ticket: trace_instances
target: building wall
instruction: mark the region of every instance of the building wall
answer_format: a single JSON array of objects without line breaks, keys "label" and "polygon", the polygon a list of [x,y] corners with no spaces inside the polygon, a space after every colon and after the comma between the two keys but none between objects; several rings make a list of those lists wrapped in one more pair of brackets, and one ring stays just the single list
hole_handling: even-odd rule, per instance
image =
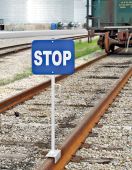
[{"label": "building wall", "polygon": [[61,15],[62,11],[61,6],[62,8],[62,0],[27,0],[27,22],[32,23],[53,22],[62,20],[61,19]]},{"label": "building wall", "polygon": [[62,2],[62,6],[61,7],[62,11],[61,14],[62,18],[62,22],[69,22],[74,21],[74,0],[61,0]]},{"label": "building wall", "polygon": [[20,23],[49,23],[62,21],[63,22],[67,22],[74,21],[84,23],[86,14],[85,15],[86,5],[85,1],[87,0],[0,0],[0,19],[4,19],[4,22],[7,24],[11,24],[11,23],[15,24]]},{"label": "building wall", "polygon": [[26,7],[26,2],[27,4],[26,0],[0,0],[0,19],[4,19],[4,22],[7,23],[24,23],[22,22],[26,21],[26,14],[27,16],[26,10],[27,12]]},{"label": "building wall", "polygon": [[86,8],[87,0],[75,0],[74,3],[74,20],[75,22],[84,23],[86,22],[86,12],[87,12]]}]

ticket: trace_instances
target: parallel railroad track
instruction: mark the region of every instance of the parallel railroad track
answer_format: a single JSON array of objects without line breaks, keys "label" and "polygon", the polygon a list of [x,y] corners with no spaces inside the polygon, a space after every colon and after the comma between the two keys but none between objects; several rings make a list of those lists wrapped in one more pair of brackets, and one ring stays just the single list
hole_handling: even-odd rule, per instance
[{"label": "parallel railroad track", "polygon": [[[11,46],[8,46],[0,48],[0,57],[4,57],[5,55],[19,52],[24,50],[32,48],[31,47],[31,43],[26,43],[24,44],[19,44]],[[76,36],[68,36],[60,38],[58,39],[73,39],[74,40],[86,38],[89,36],[87,35],[78,35]]]},{"label": "parallel railroad track", "polygon": [[22,44],[10,46],[0,48],[0,57],[4,57],[6,55],[19,52],[24,50],[32,48],[31,47],[31,43],[24,43],[26,44]]},{"label": "parallel railroad track", "polygon": [[[1,124],[0,151],[4,155],[0,157],[1,163],[1,169],[7,167],[5,168],[14,170],[18,169],[31,169],[34,167],[38,168],[45,158],[46,154],[50,148],[50,130],[49,126],[50,120],[49,116],[50,114],[50,99],[49,88],[47,90],[27,102],[1,114]],[[90,112],[96,105],[100,98],[103,98],[106,93],[113,87],[113,84],[119,80],[122,74],[122,72],[126,72],[131,65],[131,57],[114,57],[110,56],[103,59],[98,62],[90,67],[86,67],[75,74],[59,82],[63,93],[62,92],[60,96],[60,92],[58,89],[57,98],[57,144],[61,144],[65,139],[72,131],[85,114]],[[81,136],[83,140],[74,133],[74,137],[79,139],[77,140],[78,144],[73,147],[68,147],[72,152],[68,150],[68,155],[66,160],[65,153],[66,149],[67,151],[66,145],[62,145],[62,156],[63,162],[61,159],[55,166],[52,159],[48,159],[41,167],[41,169],[53,168],[49,170],[59,168],[56,170],[62,169],[70,160],[75,152],[84,140],[86,137],[97,120],[93,121],[92,126],[88,127],[87,134]],[[87,116],[87,120],[93,118],[92,114]],[[73,146],[70,142],[66,138],[66,144]],[[17,112],[19,113],[18,118],[13,115]],[[129,75],[130,77],[132,70],[130,70]],[[97,118],[98,120],[101,115],[98,115]],[[77,127],[75,131],[81,127],[79,124],[79,128]],[[11,101],[7,103],[7,105],[12,102]],[[1,108],[3,107],[1,104]],[[102,108],[106,109],[105,107]]]}]

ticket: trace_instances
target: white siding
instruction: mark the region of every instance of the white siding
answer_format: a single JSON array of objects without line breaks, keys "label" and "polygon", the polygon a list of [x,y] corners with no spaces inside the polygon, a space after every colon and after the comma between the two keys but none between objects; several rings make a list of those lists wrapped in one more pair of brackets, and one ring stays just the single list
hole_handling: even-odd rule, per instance
[{"label": "white siding", "polygon": [[75,0],[74,3],[74,21],[76,22],[85,23],[86,21],[86,8],[87,0]]},{"label": "white siding", "polygon": [[26,21],[26,15],[27,17],[26,10],[26,1],[28,0],[0,0],[0,19],[4,19],[5,23],[22,23]]},{"label": "white siding", "polygon": [[62,4],[62,15],[61,13],[62,17],[62,21],[64,22],[67,22],[74,21],[74,0],[61,0],[63,1]]},{"label": "white siding", "polygon": [[85,14],[86,8],[85,10],[86,6],[85,0],[0,0],[0,19],[4,19],[4,22],[7,23],[48,23],[61,21],[64,22],[76,21],[77,22],[85,22],[85,20],[86,12]]},{"label": "white siding", "polygon": [[51,0],[53,1],[47,0],[26,0],[28,1],[27,4],[27,9],[28,13],[27,18],[28,22],[35,23],[49,22],[53,22],[61,20],[61,0]]},{"label": "white siding", "polygon": [[28,18],[28,22],[39,22],[37,23],[44,22],[51,22],[66,21],[73,20],[74,14],[73,16],[74,4],[74,0],[28,0],[27,5],[27,9],[28,13],[27,18]]}]

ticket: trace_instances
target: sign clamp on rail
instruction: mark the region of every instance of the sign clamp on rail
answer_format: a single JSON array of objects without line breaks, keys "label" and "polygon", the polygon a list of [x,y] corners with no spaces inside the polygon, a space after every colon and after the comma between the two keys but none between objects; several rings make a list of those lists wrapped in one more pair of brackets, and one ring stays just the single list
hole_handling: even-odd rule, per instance
[{"label": "sign clamp on rail", "polygon": [[42,75],[51,75],[51,149],[47,155],[45,156],[47,157],[54,158],[56,164],[61,157],[61,150],[56,149],[55,146],[55,75],[65,75],[72,74],[74,73],[75,63],[75,58],[74,41],[72,40],[36,40],[32,42],[32,70],[33,74]]}]

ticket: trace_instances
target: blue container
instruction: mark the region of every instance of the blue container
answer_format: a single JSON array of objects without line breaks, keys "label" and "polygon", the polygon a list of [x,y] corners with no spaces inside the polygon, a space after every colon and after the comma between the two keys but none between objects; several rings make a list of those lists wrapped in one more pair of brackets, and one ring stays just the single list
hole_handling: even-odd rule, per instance
[{"label": "blue container", "polygon": [[55,23],[51,23],[51,30],[56,30],[57,28],[57,24]]}]

